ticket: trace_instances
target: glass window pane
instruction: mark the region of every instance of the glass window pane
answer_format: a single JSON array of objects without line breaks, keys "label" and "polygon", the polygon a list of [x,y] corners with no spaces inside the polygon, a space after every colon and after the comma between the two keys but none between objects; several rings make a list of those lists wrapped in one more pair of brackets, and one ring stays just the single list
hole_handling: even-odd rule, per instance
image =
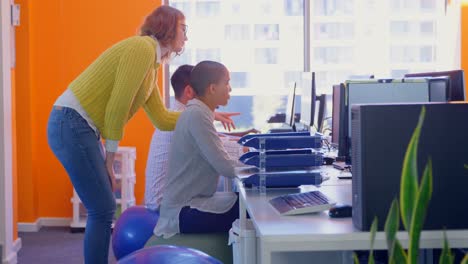
[{"label": "glass window pane", "polygon": [[190,18],[192,11],[192,2],[174,2],[170,5],[178,9],[183,12],[185,16],[187,19]]},{"label": "glass window pane", "polygon": [[258,64],[277,64],[278,62],[278,49],[276,48],[256,48],[255,51],[255,63]]},{"label": "glass window pane", "polygon": [[284,0],[284,9],[285,15],[290,16],[302,16],[303,14],[303,1],[301,0]]},{"label": "glass window pane", "polygon": [[313,35],[313,39],[318,40],[323,40],[327,39],[332,40],[337,40],[352,39],[354,36],[354,28],[353,24],[349,23],[315,23],[313,29],[314,27]]},{"label": "glass window pane", "polygon": [[244,24],[238,24],[232,25],[225,25],[225,39],[228,40],[249,40],[250,38],[250,25]]},{"label": "glass window pane", "polygon": [[279,38],[279,25],[277,24],[256,24],[255,27],[255,40],[278,40]]},{"label": "glass window pane", "polygon": [[425,21],[420,23],[420,29],[421,35],[427,35],[429,36],[434,34],[434,22],[432,21]]},{"label": "glass window pane", "polygon": [[420,47],[420,62],[432,62],[433,60],[432,46],[424,46]]},{"label": "glass window pane", "polygon": [[327,16],[348,15],[352,15],[353,13],[353,2],[355,1],[349,0],[313,0],[313,3],[311,0],[312,13],[310,13],[316,16]]},{"label": "glass window pane", "polygon": [[205,60],[220,61],[220,57],[221,57],[220,53],[220,49],[214,48],[210,49],[196,49],[196,61],[199,62]]},{"label": "glass window pane", "polygon": [[192,51],[190,48],[186,48],[180,55],[174,57],[171,61],[171,65],[177,66],[180,65],[187,64],[191,64],[192,62]]},{"label": "glass window pane", "polygon": [[232,72],[231,70],[230,75],[231,81],[230,79],[230,84],[233,89],[236,88],[246,88],[248,83],[248,73],[246,72]]},{"label": "glass window pane", "polygon": [[227,109],[242,113],[241,117],[235,117],[236,127],[240,129],[249,127],[253,125],[260,129],[266,125],[265,121],[285,104],[281,100],[287,93],[285,89],[286,83],[284,71],[301,71],[303,67],[303,0],[282,0],[278,1],[264,0],[175,0],[168,3],[184,10],[189,28],[189,35],[184,54],[173,59],[169,68],[172,73],[180,64],[187,63],[195,64],[199,61],[208,59],[218,61],[226,65],[231,73],[231,85],[233,89]]},{"label": "glass window pane", "polygon": [[435,0],[420,0],[421,2],[421,10],[424,12],[434,12],[436,8],[436,4]]},{"label": "glass window pane", "polygon": [[220,13],[220,2],[218,1],[204,1],[202,2],[196,2],[196,15],[199,17],[209,17],[218,16]]}]

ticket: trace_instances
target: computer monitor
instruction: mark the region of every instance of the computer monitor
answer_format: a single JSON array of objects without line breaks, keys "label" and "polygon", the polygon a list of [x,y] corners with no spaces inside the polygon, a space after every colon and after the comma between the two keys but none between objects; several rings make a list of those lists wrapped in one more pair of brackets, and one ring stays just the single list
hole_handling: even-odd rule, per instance
[{"label": "computer monitor", "polygon": [[316,96],[315,108],[315,112],[314,123],[315,123],[314,127],[316,128],[317,132],[321,133],[323,130],[323,125],[325,117],[326,111],[326,95],[324,94],[320,94],[322,95]]},{"label": "computer monitor", "polygon": [[296,82],[294,82],[294,88],[289,91],[287,101],[287,105],[285,111],[285,123],[289,126],[294,129],[295,125],[295,104],[296,86]]},{"label": "computer monitor", "polygon": [[314,124],[315,111],[316,97],[315,74],[315,72],[307,72],[303,74],[303,78],[301,96],[301,114],[300,123],[302,124],[310,130],[313,128]]},{"label": "computer monitor", "polygon": [[338,147],[338,157],[346,158],[349,154],[348,149],[349,145],[347,141],[348,139],[348,117],[346,109],[345,91],[346,87],[344,83],[340,83],[342,84],[333,85],[333,94],[332,117],[332,144]]},{"label": "computer monitor", "polygon": [[449,101],[464,101],[466,97],[465,92],[464,70],[452,70],[450,71],[429,72],[417,73],[410,73],[405,75],[404,78],[411,77],[436,77],[447,76],[450,78],[449,89]]},{"label": "computer monitor", "polygon": [[341,94],[341,90],[344,88],[340,87],[344,84],[337,84],[332,86],[332,126],[331,139],[331,143],[338,147],[339,143],[339,138],[340,116],[340,106],[342,105],[341,100],[342,99]]},{"label": "computer monitor", "polygon": [[351,162],[350,158],[352,131],[351,120],[351,109],[352,105],[361,104],[390,103],[403,103],[426,102],[446,102],[448,97],[442,96],[433,96],[440,94],[439,90],[443,89],[447,92],[448,82],[448,78],[439,78],[419,79],[420,78],[407,81],[400,79],[363,80],[357,81],[347,81],[343,88],[340,88],[339,131],[338,140],[339,147],[338,156],[346,158],[346,162]]}]

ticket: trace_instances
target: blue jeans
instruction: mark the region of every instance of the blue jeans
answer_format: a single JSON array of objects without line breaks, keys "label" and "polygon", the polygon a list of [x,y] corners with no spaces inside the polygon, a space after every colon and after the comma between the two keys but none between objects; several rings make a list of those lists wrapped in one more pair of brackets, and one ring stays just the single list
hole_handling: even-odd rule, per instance
[{"label": "blue jeans", "polygon": [[99,137],[83,118],[74,110],[70,108],[54,106],[49,118],[47,132],[49,145],[52,150],[67,172],[70,179],[76,191],[88,212],[84,241],[84,258],[86,264],[99,264],[108,262],[108,255],[112,221],[116,207],[115,199],[112,190],[109,175],[105,166],[105,162]]}]

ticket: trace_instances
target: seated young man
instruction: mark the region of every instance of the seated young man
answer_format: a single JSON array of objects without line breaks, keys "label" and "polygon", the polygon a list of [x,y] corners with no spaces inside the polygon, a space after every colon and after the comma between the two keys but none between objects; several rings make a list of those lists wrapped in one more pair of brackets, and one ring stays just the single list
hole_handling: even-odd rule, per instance
[{"label": "seated young man", "polygon": [[[160,204],[165,186],[168,166],[169,149],[173,136],[174,131],[160,131],[156,129],[153,134],[147,160],[145,175],[145,205],[152,209],[158,208]],[[185,111],[187,102],[195,97],[195,93],[193,89],[190,85],[190,74],[194,66],[190,65],[182,65],[176,69],[171,78],[171,83],[175,96],[174,104],[169,108],[174,111]],[[235,141],[237,137],[222,137],[223,144],[231,159],[236,160],[246,151]],[[252,132],[256,130],[247,130],[249,131],[239,132],[238,135],[243,135]],[[229,136],[238,134],[228,133]]]},{"label": "seated young man", "polygon": [[190,79],[191,86],[195,92],[195,98],[187,103],[187,107],[178,120],[169,152],[169,165],[166,184],[160,208],[160,216],[154,231],[155,235],[167,238],[179,233],[194,233],[227,232],[231,226],[233,221],[238,218],[238,196],[232,192],[216,192],[217,185],[220,175],[231,178],[235,177],[234,163],[226,152],[213,124],[215,110],[218,106],[227,104],[230,97],[231,90],[229,73],[226,67],[220,63],[211,61],[203,61],[196,65],[192,72]]}]

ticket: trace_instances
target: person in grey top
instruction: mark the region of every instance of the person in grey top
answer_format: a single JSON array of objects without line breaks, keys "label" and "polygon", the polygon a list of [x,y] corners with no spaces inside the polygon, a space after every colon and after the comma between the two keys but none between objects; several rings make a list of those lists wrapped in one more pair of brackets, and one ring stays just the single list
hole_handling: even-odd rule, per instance
[{"label": "person in grey top", "polygon": [[223,64],[212,61],[203,61],[196,65],[191,74],[190,83],[196,94],[195,98],[188,102],[186,110],[182,113],[178,120],[169,152],[169,165],[166,185],[160,207],[160,216],[154,231],[155,235],[167,238],[179,233],[227,232],[238,215],[237,196],[234,192],[215,192],[220,175],[231,178],[235,177],[234,164],[225,150],[213,124],[214,116],[214,111],[218,106],[227,104],[230,97],[230,77],[227,69]]}]

